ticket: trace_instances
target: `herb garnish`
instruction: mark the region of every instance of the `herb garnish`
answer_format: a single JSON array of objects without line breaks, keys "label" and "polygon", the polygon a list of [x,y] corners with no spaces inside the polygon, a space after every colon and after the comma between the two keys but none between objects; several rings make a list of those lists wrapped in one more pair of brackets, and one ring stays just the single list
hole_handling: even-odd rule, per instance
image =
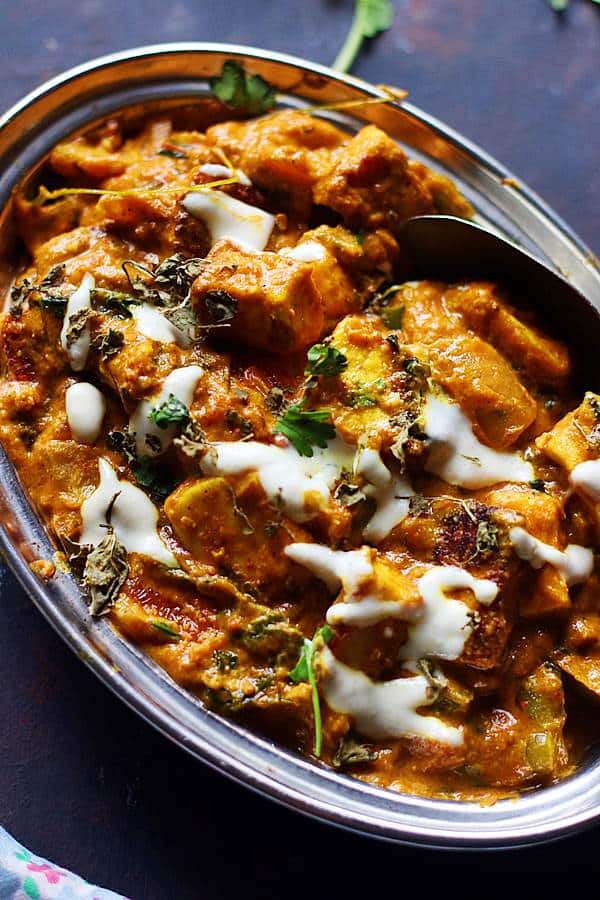
[{"label": "herb garnish", "polygon": [[172,442],[187,456],[192,458],[201,453],[204,453],[207,448],[206,436],[203,430],[194,420],[190,419],[184,426],[180,435]]},{"label": "herb garnish", "polygon": [[529,482],[529,486],[534,490],[545,493],[546,489],[545,482],[541,479],[534,479]]},{"label": "herb garnish", "polygon": [[415,517],[418,517],[429,512],[431,507],[431,500],[423,495],[421,494],[413,494],[409,500],[409,514]]},{"label": "herb garnish", "polygon": [[22,314],[25,303],[31,293],[34,289],[34,285],[29,280],[25,279],[18,285],[13,285],[10,292],[9,311],[10,315],[15,318],[19,318]]},{"label": "herb garnish", "polygon": [[182,254],[174,254],[161,262],[154,270],[152,274],[153,281],[157,288],[168,294],[168,298],[166,302],[171,303],[173,294],[182,299],[186,298],[193,282],[198,276],[205,265],[205,260],[200,257],[185,258]]},{"label": "herb garnish", "polygon": [[121,300],[125,305],[138,303],[144,300],[161,307],[171,308],[183,306],[189,299],[189,293],[193,282],[205,264],[204,259],[197,257],[186,258],[180,254],[174,254],[164,260],[152,270],[134,260],[125,260],[122,265],[134,296],[123,294],[113,295]]},{"label": "herb garnish", "polygon": [[265,398],[265,405],[269,411],[276,413],[281,412],[285,406],[286,403],[284,391],[278,387],[272,387],[269,391]]},{"label": "herb garnish", "polygon": [[266,112],[276,104],[276,91],[268,82],[259,75],[247,73],[241,65],[233,60],[227,60],[223,65],[219,76],[211,80],[211,91],[216,98],[227,106],[243,111],[251,115],[255,115]]},{"label": "herb garnish", "polygon": [[390,28],[393,20],[393,6],[390,0],[356,0],[354,15],[350,29],[345,41],[333,64],[333,68],[343,72],[348,72],[356,59],[365,38],[369,39]]},{"label": "herb garnish", "polygon": [[34,294],[38,294],[39,303],[42,308],[50,311],[59,317],[63,316],[68,301],[66,297],[55,294],[54,289],[64,281],[65,265],[62,263],[52,266],[44,278],[36,285],[28,279],[24,279],[19,285],[14,285],[11,290],[9,308],[10,316],[19,317],[22,313],[25,302]]},{"label": "herb garnish", "polygon": [[42,308],[51,312],[58,318],[64,317],[68,301],[66,297],[54,296],[46,294],[40,297],[40,304]]},{"label": "herb garnish", "polygon": [[83,573],[83,582],[90,592],[91,598],[89,608],[92,615],[104,615],[117,598],[121,587],[127,578],[129,571],[126,549],[118,539],[112,527],[108,524],[106,537],[88,552]]},{"label": "herb garnish", "polygon": [[349,482],[341,482],[334,491],[333,497],[342,505],[346,507],[351,507],[367,499],[365,494],[358,485],[353,484]]},{"label": "herb garnish", "polygon": [[295,683],[308,682],[311,686],[315,733],[314,744],[314,755],[320,757],[322,747],[322,724],[320,703],[315,668],[315,653],[319,651],[321,647],[332,639],[334,633],[330,627],[326,625],[316,631],[311,641],[305,638],[299,660],[289,674],[289,678]]},{"label": "herb garnish", "polygon": [[141,300],[123,292],[114,291],[101,288],[93,288],[90,292],[92,302],[98,302],[102,308],[112,312],[119,317],[125,319],[132,319],[132,314],[130,307],[141,305]]},{"label": "herb garnish", "polygon": [[230,409],[226,411],[225,419],[226,423],[230,428],[239,430],[241,436],[246,437],[253,433],[253,428],[252,423],[247,419],[242,416],[234,409]]},{"label": "herb garnish", "polygon": [[169,637],[170,641],[175,643],[181,641],[181,636],[179,632],[174,629],[167,623],[160,620],[156,620],[151,623],[152,627],[165,635]]},{"label": "herb garnish", "polygon": [[210,319],[213,324],[223,324],[233,319],[237,311],[238,301],[227,292],[223,290],[211,290],[206,293],[203,299],[204,305]]},{"label": "herb garnish", "polygon": [[177,149],[169,147],[170,148],[163,148],[158,151],[158,155],[175,159],[188,159],[188,154],[182,150]]},{"label": "herb garnish", "polygon": [[108,447],[123,454],[133,474],[140,486],[145,487],[155,499],[162,502],[174,489],[176,485],[176,480],[168,468],[147,455],[138,459],[136,451],[136,437],[126,428],[121,431],[117,430],[112,431],[107,434],[106,442]]},{"label": "herb garnish", "polygon": [[363,764],[370,762],[376,759],[378,754],[367,745],[359,743],[351,736],[346,735],[341,741],[334,756],[332,761],[335,768],[341,768]]},{"label": "herb garnish", "polygon": [[401,329],[404,315],[404,306],[391,307],[393,308],[384,307],[381,313],[381,316],[386,326],[392,329]]},{"label": "herb garnish", "polygon": [[483,520],[478,523],[475,539],[475,551],[477,555],[485,555],[496,552],[499,548],[499,530],[498,526],[488,520]]},{"label": "herb garnish", "polygon": [[[570,0],[547,0],[547,2],[552,9],[556,12],[564,12],[569,6]],[[592,0],[593,3],[600,5],[600,0]]]},{"label": "herb garnish", "polygon": [[327,442],[335,437],[335,429],[331,421],[331,413],[328,409],[316,410],[305,410],[300,402],[289,406],[285,412],[277,420],[274,431],[283,434],[290,441],[301,456],[312,457],[314,453],[312,447],[316,446],[322,449],[327,448]]},{"label": "herb garnish", "polygon": [[305,375],[332,377],[341,374],[347,367],[348,362],[346,356],[334,347],[324,343],[314,345],[307,351],[307,365],[305,369]]},{"label": "herb garnish", "polygon": [[169,469],[165,466],[155,462],[151,457],[145,456],[135,462],[130,464],[133,473],[140,486],[144,487],[157,501],[161,502],[165,500],[174,489],[178,482]]},{"label": "herb garnish", "polygon": [[367,393],[363,391],[352,391],[348,397],[348,404],[353,407],[358,408],[371,408],[377,406],[377,401]]},{"label": "herb garnish", "polygon": [[163,314],[167,320],[185,336],[188,341],[192,342],[197,339],[197,334],[198,324],[196,314],[189,299],[185,299],[180,305],[173,307],[168,307],[163,310]]},{"label": "herb garnish", "polygon": [[416,666],[426,680],[428,684],[427,694],[430,701],[435,702],[438,698],[440,694],[448,685],[448,681],[444,674],[427,658],[423,657],[417,660]]},{"label": "herb garnish", "polygon": [[151,411],[149,417],[159,428],[166,429],[174,425],[181,424],[188,421],[190,418],[188,407],[180,400],[175,395],[171,393],[165,401]]},{"label": "herb garnish", "polygon": [[588,432],[586,435],[576,421],[575,423],[580,431],[586,439],[591,448],[597,451],[600,451],[600,400],[592,396],[588,396],[588,401],[593,411],[596,422]]},{"label": "herb garnish", "polygon": [[218,671],[223,673],[228,672],[237,667],[239,659],[237,654],[232,651],[224,649],[214,650],[213,658]]},{"label": "herb garnish", "polygon": [[394,441],[390,448],[390,452],[399,463],[403,472],[405,465],[405,455],[406,445],[411,437],[414,437],[416,412],[407,409],[395,416],[389,419],[390,426],[394,428],[396,433]]},{"label": "herb garnish", "polygon": [[100,333],[91,343],[91,349],[98,351],[103,359],[107,359],[119,352],[122,348],[124,344],[124,336],[122,332],[115,329],[109,328],[108,331]]},{"label": "herb garnish", "polygon": [[403,365],[406,372],[417,379],[425,379],[431,374],[429,366],[423,363],[416,357],[408,357],[403,360]]},{"label": "herb garnish", "polygon": [[66,345],[69,349],[82,335],[93,312],[88,306],[78,310],[69,316],[67,330],[65,335]]},{"label": "herb garnish", "polygon": [[400,346],[399,342],[398,335],[394,333],[392,333],[388,335],[387,334],[385,339],[392,349],[392,352],[397,354],[400,350]]}]

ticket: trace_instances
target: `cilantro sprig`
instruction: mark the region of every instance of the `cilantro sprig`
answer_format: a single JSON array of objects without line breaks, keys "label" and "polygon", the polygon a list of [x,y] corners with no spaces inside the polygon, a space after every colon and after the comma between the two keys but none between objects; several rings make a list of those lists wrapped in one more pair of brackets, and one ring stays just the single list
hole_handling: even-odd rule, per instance
[{"label": "cilantro sprig", "polygon": [[289,674],[289,678],[295,683],[308,682],[311,688],[314,720],[314,756],[320,757],[322,746],[322,721],[319,695],[315,670],[315,655],[321,647],[332,639],[334,633],[330,627],[326,625],[317,630],[311,640],[305,638],[298,662]]},{"label": "cilantro sprig", "polygon": [[307,352],[307,365],[305,371],[306,375],[330,377],[340,375],[347,367],[348,363],[347,358],[342,352],[327,344],[322,343],[313,345]]},{"label": "cilantro sprig", "polygon": [[328,409],[316,410],[306,410],[301,403],[297,403],[289,406],[283,414],[277,420],[274,431],[283,434],[290,441],[301,456],[310,457],[314,456],[313,445],[325,450],[328,441],[335,438],[335,429],[331,421],[331,413]]},{"label": "cilantro sprig", "polygon": [[276,92],[273,86],[259,75],[247,73],[241,65],[233,60],[227,60],[223,65],[220,75],[211,80],[211,91],[216,98],[226,105],[252,115],[256,115],[266,112],[276,104]]},{"label": "cilantro sprig", "polygon": [[333,68],[343,72],[348,72],[351,68],[357,57],[365,38],[369,39],[390,28],[393,20],[394,12],[391,0],[356,0],[354,14],[351,26],[345,41],[333,64]]}]

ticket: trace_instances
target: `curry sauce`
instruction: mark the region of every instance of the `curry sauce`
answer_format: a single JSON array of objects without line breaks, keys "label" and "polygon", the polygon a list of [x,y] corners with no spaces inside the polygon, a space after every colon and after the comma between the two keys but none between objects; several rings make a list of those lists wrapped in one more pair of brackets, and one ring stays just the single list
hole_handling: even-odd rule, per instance
[{"label": "curry sauce", "polygon": [[595,735],[600,677],[600,599],[595,555],[600,535],[600,396],[580,390],[569,347],[545,332],[522,298],[491,282],[407,281],[397,229],[407,217],[436,211],[469,218],[473,210],[449,180],[413,160],[374,124],[352,136],[310,111],[284,111],[252,116],[216,100],[132,123],[113,119],[54,148],[43,175],[54,190],[15,198],[15,217],[29,261],[12,288],[1,321],[0,438],[62,555],[89,592],[91,613],[103,616],[208,706],[310,757],[379,786],[416,794],[486,801],[554,782],[571,773]]}]

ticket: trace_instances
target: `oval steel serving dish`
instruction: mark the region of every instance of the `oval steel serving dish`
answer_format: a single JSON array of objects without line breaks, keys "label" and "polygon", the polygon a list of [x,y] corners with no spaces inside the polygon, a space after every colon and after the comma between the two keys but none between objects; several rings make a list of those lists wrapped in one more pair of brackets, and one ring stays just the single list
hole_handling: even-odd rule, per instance
[{"label": "oval steel serving dish", "polygon": [[[491,807],[408,796],[376,788],[307,761],[212,713],[103,621],[90,619],[82,592],[70,576],[60,572],[48,583],[39,581],[28,566],[33,559],[49,557],[54,549],[40,520],[30,506],[7,456],[0,450],[0,544],[14,573],[51,624],[96,674],[133,709],[186,750],[236,780],[299,811],[365,834],[415,845],[452,848],[497,848],[530,844],[562,837],[600,817],[600,759],[590,755],[577,774],[555,786],[524,794],[517,800],[504,800]],[[233,45],[187,43],[148,47],[103,57],[64,73],[31,93],[0,118],[0,253],[5,261],[14,261],[10,200],[14,187],[33,174],[55,142],[105,116],[142,104],[159,105],[206,96],[209,78],[219,72],[224,60],[235,57],[278,87],[282,106],[352,101],[382,97],[381,91],[359,80],[292,57]],[[565,275],[600,311],[600,272],[592,254],[542,202],[485,153],[408,103],[384,102],[325,114],[350,131],[369,121],[381,126],[417,157],[452,176],[476,208],[478,220],[525,247]]]}]

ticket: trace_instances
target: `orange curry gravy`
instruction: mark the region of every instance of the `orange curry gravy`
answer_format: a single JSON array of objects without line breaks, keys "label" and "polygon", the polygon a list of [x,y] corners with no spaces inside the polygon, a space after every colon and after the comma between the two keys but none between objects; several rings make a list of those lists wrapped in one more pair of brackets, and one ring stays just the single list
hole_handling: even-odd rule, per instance
[{"label": "orange curry gravy", "polygon": [[600,397],[576,390],[568,348],[545,334],[514,298],[492,283],[403,282],[397,225],[413,214],[442,211],[469,217],[471,209],[449,181],[414,161],[374,125],[351,137],[317,116],[295,111],[243,119],[214,101],[126,126],[113,120],[52,150],[45,174],[49,185],[99,192],[61,194],[41,204],[19,195],[15,215],[30,262],[17,280],[1,321],[0,437],[39,511],[78,577],[89,587],[92,607],[211,707],[307,755],[374,784],[411,793],[486,801],[561,779],[571,771],[594,736],[600,678],[600,611],[595,556],[600,524]]}]

